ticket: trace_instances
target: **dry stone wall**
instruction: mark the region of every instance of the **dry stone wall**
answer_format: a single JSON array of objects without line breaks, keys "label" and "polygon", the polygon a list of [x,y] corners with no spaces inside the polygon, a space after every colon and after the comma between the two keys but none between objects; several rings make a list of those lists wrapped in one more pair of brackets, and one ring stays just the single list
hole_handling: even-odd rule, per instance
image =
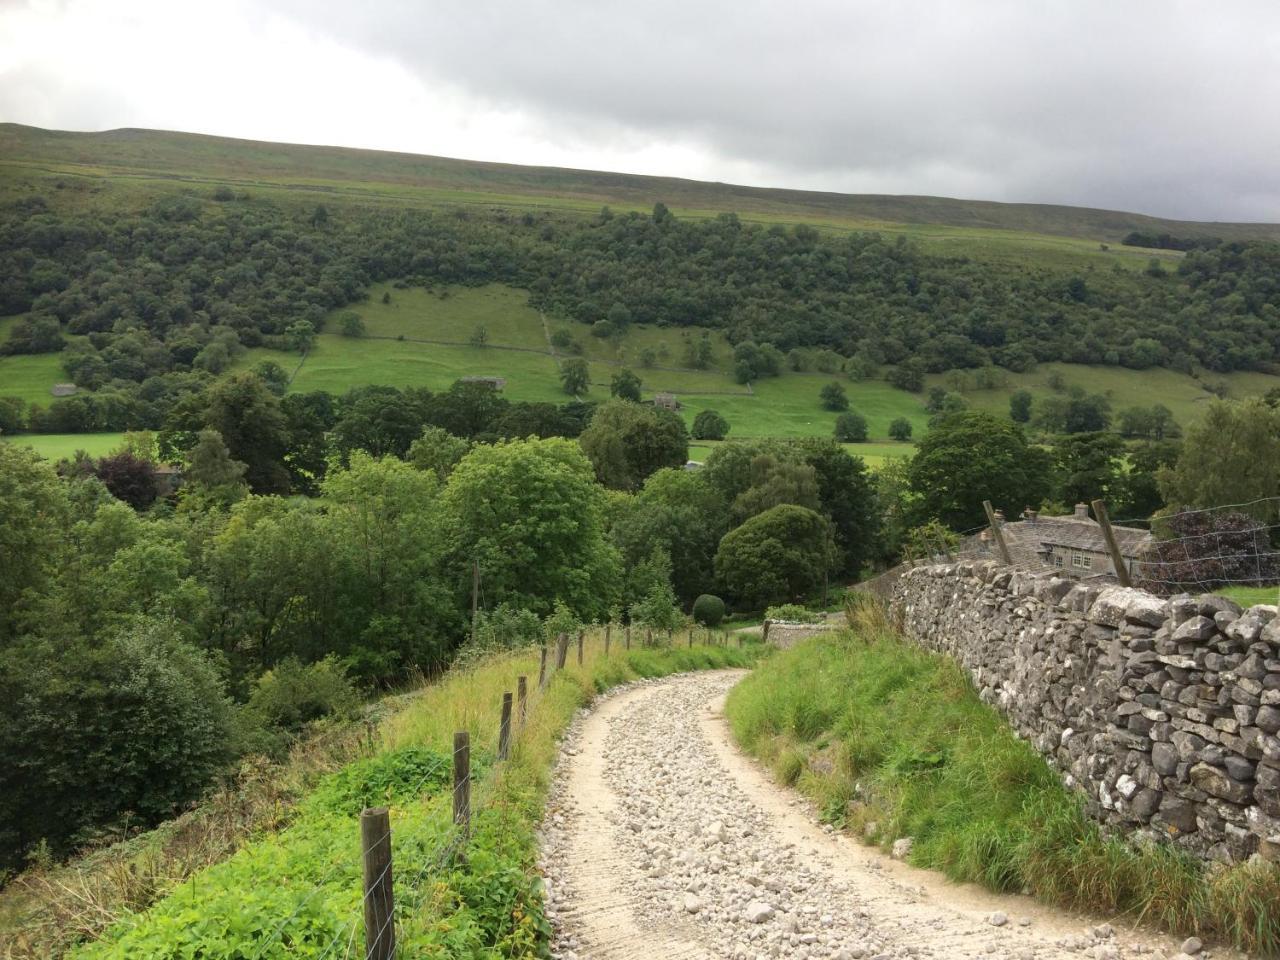
[{"label": "dry stone wall", "polygon": [[909,569],[895,584],[889,607],[907,635],[926,648],[950,655],[965,667],[984,700],[1000,708],[1014,728],[1061,771],[1067,784],[1083,792],[1093,816],[1124,831],[1169,840],[1207,859],[1236,862],[1254,855],[1280,862],[1280,620],[1275,606],[1240,607],[1226,598],[1209,595],[1163,599],[1139,590],[1022,571],[991,562],[959,563]]}]

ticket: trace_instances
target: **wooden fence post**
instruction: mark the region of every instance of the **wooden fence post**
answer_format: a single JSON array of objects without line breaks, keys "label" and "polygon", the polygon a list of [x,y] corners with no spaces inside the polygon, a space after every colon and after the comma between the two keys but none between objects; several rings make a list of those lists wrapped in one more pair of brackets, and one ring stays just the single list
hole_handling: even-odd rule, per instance
[{"label": "wooden fence post", "polygon": [[763,621],[762,632],[762,642],[767,643],[769,636],[771,621],[767,619]]},{"label": "wooden fence post", "polygon": [[498,760],[506,760],[509,754],[512,706],[512,693],[504,692],[503,696],[500,719],[498,754]]},{"label": "wooden fence post", "polygon": [[392,879],[392,858],[389,813],[386,807],[365,808],[360,815],[360,823],[363,869],[363,907],[365,927],[366,960],[393,960],[395,954],[394,897]]},{"label": "wooden fence post", "polygon": [[631,625],[627,624],[625,627],[625,638],[624,636],[625,649],[629,651],[631,648]]},{"label": "wooden fence post", "polygon": [[522,675],[517,677],[517,705],[518,729],[523,728],[527,718],[527,677]]},{"label": "wooden fence post", "polygon": [[578,632],[577,641],[577,662],[578,666],[582,666],[584,657],[584,639],[585,631],[580,629]]},{"label": "wooden fence post", "polygon": [[693,637],[694,631],[692,626],[688,628],[688,648],[692,650],[693,642]]},{"label": "wooden fence post", "polygon": [[546,677],[547,655],[548,655],[547,646],[544,644],[541,649],[538,685],[540,690],[545,688],[546,682]]},{"label": "wooden fence post", "polygon": [[606,657],[609,656],[611,636],[611,621],[606,624],[605,635],[604,652]]},{"label": "wooden fence post", "polygon": [[737,637],[737,644],[739,649],[743,648],[744,639],[742,634],[738,632]]},{"label": "wooden fence post", "polygon": [[1123,587],[1131,587],[1131,579],[1124,559],[1113,531],[1106,506],[1103,500],[1095,499],[1092,504],[1095,516],[1101,528],[1113,565],[1118,580]]},{"label": "wooden fence post", "polygon": [[1007,565],[1012,565],[1012,560],[1010,552],[1004,538],[1002,530],[994,511],[991,501],[985,499],[983,506],[1003,561]]},{"label": "wooden fence post", "polygon": [[453,823],[462,828],[464,837],[470,835],[470,740],[468,731],[459,731],[454,734],[453,767]]},{"label": "wooden fence post", "polygon": [[564,668],[567,656],[568,644],[568,634],[563,632],[557,635],[557,652],[556,669],[561,670]]}]

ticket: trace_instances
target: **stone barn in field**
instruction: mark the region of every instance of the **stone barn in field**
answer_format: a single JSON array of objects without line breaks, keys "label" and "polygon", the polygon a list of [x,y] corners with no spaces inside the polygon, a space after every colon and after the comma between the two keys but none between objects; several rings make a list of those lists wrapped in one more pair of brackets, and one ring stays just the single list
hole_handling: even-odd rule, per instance
[{"label": "stone barn in field", "polygon": [[655,395],[653,401],[655,407],[672,411],[680,411],[681,405],[676,397],[673,393],[662,392]]}]

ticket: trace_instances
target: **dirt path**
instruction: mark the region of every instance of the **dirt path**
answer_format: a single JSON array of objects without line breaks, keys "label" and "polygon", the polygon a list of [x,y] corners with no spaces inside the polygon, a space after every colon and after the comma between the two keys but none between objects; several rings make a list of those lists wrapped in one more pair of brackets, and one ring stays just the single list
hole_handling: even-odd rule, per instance
[{"label": "dirt path", "polygon": [[719,671],[644,683],[626,689],[575,720],[565,744],[543,832],[543,867],[548,883],[548,903],[556,933],[552,955],[567,960],[598,960],[785,957],[845,960],[913,957],[1048,960],[1067,958],[1177,957],[1180,947],[1172,941],[1043,907],[1028,898],[995,895],[883,857],[878,851],[820,826],[807,806],[736,750],[719,708],[742,671]]}]

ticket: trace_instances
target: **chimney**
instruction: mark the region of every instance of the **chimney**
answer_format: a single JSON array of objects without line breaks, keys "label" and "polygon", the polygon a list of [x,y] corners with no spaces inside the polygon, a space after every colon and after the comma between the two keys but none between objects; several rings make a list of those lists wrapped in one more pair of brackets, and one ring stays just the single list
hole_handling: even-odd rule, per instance
[{"label": "chimney", "polygon": [[1085,503],[1077,503],[1074,508],[1074,518],[1080,520],[1090,520],[1089,506]]}]

